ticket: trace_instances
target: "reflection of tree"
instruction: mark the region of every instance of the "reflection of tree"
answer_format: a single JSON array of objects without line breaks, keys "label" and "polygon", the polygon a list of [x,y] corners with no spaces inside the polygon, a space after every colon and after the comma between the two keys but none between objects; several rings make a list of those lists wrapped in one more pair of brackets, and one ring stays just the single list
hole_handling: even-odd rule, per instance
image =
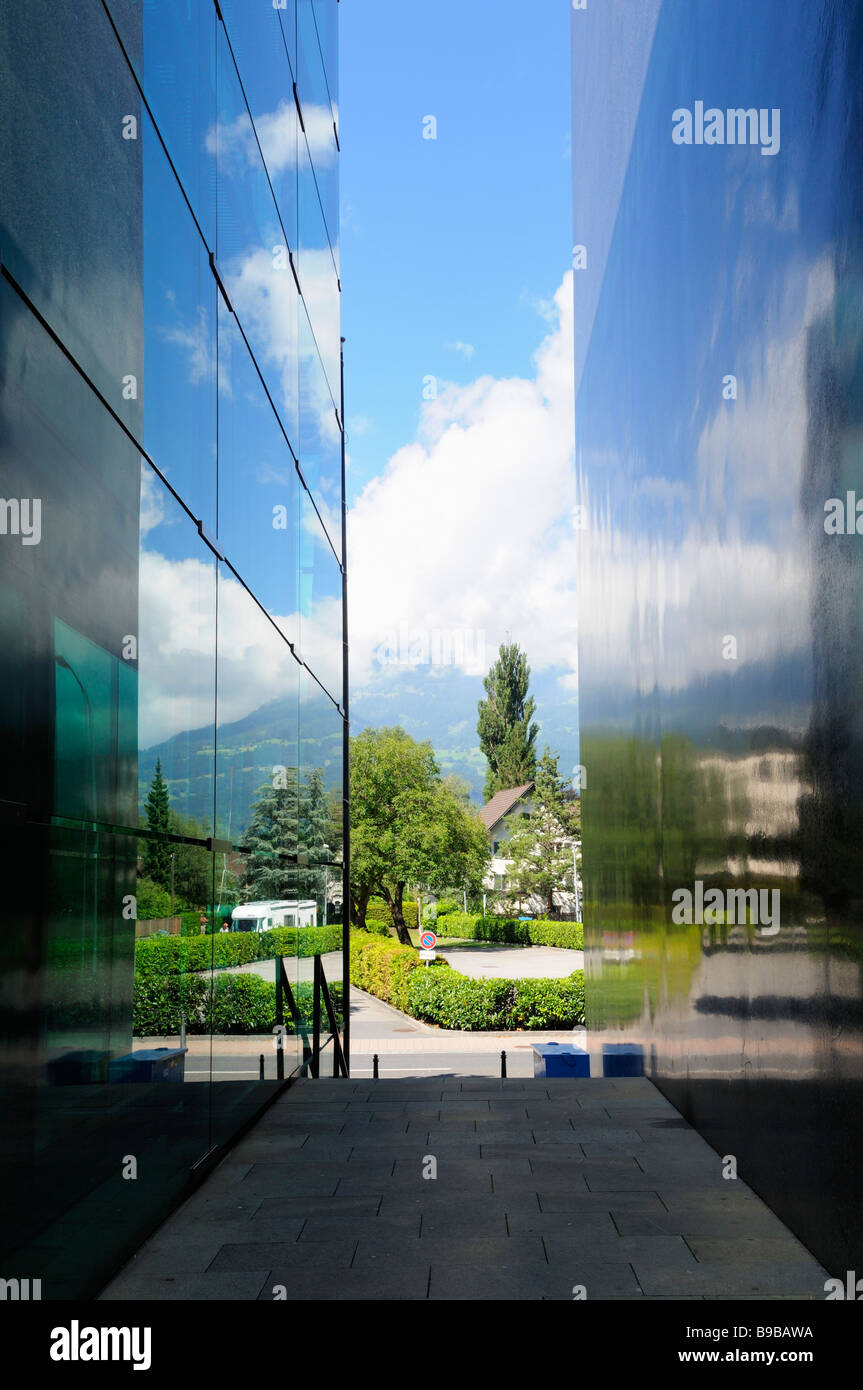
[{"label": "reflection of tree", "polygon": [[247,857],[240,890],[250,901],[315,897],[320,890],[322,865],[331,859],[333,850],[329,837],[332,824],[332,806],[324,786],[322,769],[312,769],[301,783],[297,768],[287,768],[279,772],[276,785],[266,784],[260,788],[252,809],[251,820],[239,846]]}]

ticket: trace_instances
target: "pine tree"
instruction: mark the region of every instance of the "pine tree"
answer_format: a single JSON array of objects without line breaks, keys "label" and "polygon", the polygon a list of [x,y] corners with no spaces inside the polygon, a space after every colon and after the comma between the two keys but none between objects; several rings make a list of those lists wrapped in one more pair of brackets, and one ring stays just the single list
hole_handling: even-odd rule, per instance
[{"label": "pine tree", "polygon": [[481,748],[489,763],[484,792],[487,801],[498,791],[525,784],[533,779],[536,768],[535,740],[539,728],[533,721],[535,701],[528,693],[530,671],[525,654],[521,652],[517,643],[501,645],[497,659],[483,683],[488,697],[478,703],[478,732]]},{"label": "pine tree", "polygon": [[266,784],[261,788],[252,809],[251,821],[240,843],[241,850],[247,854],[246,868],[241,880],[242,891],[247,900],[268,900],[289,899],[296,895],[297,885],[296,857],[298,841],[298,790],[296,769],[290,768],[279,774],[279,785]]},{"label": "pine tree", "polygon": [[[155,772],[146,801],[147,828],[155,834],[166,835],[171,829],[170,797],[167,784],[163,778],[160,759],[157,758]],[[171,845],[165,840],[148,839],[145,843],[143,855],[144,875],[164,888],[170,887]]]}]

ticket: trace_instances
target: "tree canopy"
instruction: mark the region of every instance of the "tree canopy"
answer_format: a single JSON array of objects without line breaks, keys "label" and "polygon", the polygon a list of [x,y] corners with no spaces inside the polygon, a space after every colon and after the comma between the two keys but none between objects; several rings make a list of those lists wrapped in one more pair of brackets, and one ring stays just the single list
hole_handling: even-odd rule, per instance
[{"label": "tree canopy", "polygon": [[531,812],[515,811],[506,819],[512,831],[504,850],[506,858],[512,861],[508,876],[517,897],[542,897],[548,914],[554,910],[554,892],[567,890],[572,886],[574,869],[573,844],[580,836],[580,804],[577,798],[568,798],[568,783],[558,773],[558,757],[546,748],[536,770]]},{"label": "tree canopy", "polygon": [[404,889],[413,884],[436,891],[459,882],[475,889],[480,883],[488,853],[486,830],[475,811],[462,801],[457,791],[443,781],[430,742],[416,742],[401,727],[366,729],[351,741],[351,873],[352,917],[357,926],[365,926],[365,910],[372,893],[384,898],[400,941],[411,944],[403,913]]},{"label": "tree canopy", "polygon": [[483,682],[487,697],[478,703],[478,732],[481,748],[488,762],[484,793],[487,800],[500,790],[522,785],[533,779],[536,767],[535,741],[539,727],[533,721],[536,701],[528,695],[530,672],[526,657],[517,643],[501,645],[497,659]]}]

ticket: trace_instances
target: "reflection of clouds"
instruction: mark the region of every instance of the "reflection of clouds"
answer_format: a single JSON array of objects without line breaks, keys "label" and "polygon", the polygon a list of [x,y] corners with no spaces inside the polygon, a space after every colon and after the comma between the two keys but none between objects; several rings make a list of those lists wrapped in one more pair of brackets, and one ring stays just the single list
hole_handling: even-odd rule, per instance
[{"label": "reflection of clouds", "polygon": [[[248,112],[243,111],[231,122],[218,122],[208,130],[205,140],[206,151],[224,161],[234,159],[254,167],[260,160],[258,141],[271,176],[298,167],[298,122],[294,102],[284,99],[274,111],[257,115],[253,124]],[[311,157],[316,166],[322,168],[334,163],[336,152],[333,131],[333,118],[329,107],[312,105],[303,108],[303,116]]]},{"label": "reflection of clouds", "polygon": [[[340,435],[330,391],[319,362],[314,338],[304,326],[301,333],[298,320],[299,307],[293,277],[288,265],[280,266],[268,248],[256,247],[234,259],[226,269],[231,296],[239,318],[266,373],[268,366],[276,370],[280,391],[279,408],[295,449],[299,441],[298,398],[301,404],[303,437],[319,440],[322,446],[339,447]],[[326,346],[331,360],[326,365],[338,383],[339,317],[338,293],[329,252],[304,252],[302,268],[303,295],[313,325],[324,323],[334,327],[321,343],[322,356]]]},{"label": "reflection of clouds", "polygon": [[[579,499],[588,504],[589,528],[579,534],[579,644],[608,681],[626,688],[681,690],[695,679],[733,673],[749,662],[769,662],[792,655],[799,645],[800,615],[809,613],[810,518],[800,513],[798,501],[805,462],[808,413],[806,371],[808,328],[826,313],[835,294],[832,270],[827,260],[815,263],[806,274],[788,274],[784,299],[776,308],[776,330],[765,348],[758,341],[748,357],[744,344],[730,368],[738,375],[738,400],[724,401],[718,380],[716,406],[695,443],[693,481],[698,499],[694,516],[677,544],[652,527],[639,528],[639,504],[645,499],[686,505],[688,487],[664,478],[638,478],[629,499],[619,497],[626,466],[620,457],[592,454],[591,471],[594,488],[608,475],[608,495],[591,500],[583,490]],[[722,639],[727,633],[741,638],[737,662],[722,659]]]},{"label": "reflection of clouds", "polygon": [[[149,747],[179,733],[213,724],[214,716],[216,601],[214,564],[198,558],[172,560],[150,549],[140,553],[139,645],[139,746]],[[222,571],[218,587],[218,721],[220,725],[240,719],[271,700],[296,696],[299,667],[268,619],[234,578]],[[341,615],[338,598],[325,597],[308,604],[304,615],[272,616],[281,631],[295,640],[299,633],[316,675],[334,692],[341,692],[341,647],[329,635],[340,631]]]},{"label": "reflection of clouds", "polygon": [[412,630],[483,633],[489,652],[509,633],[527,649],[532,668],[556,667],[571,670],[575,660],[575,546],[569,518],[572,505],[573,395],[572,338],[572,273],[567,273],[555,296],[556,322],[537,353],[535,378],[499,380],[486,376],[463,387],[444,385],[436,400],[424,404],[418,441],[402,447],[359,496],[348,517],[351,584],[351,663],[355,682],[371,679],[381,635],[407,622]]},{"label": "reflection of clouds", "polygon": [[[215,379],[216,372],[215,334],[212,330],[206,308],[200,304],[197,308],[197,317],[192,323],[185,325],[179,322],[170,328],[162,328],[160,332],[164,340],[181,348],[188,356],[190,381],[194,386],[205,380]],[[169,299],[174,300],[176,296],[170,295]]]}]

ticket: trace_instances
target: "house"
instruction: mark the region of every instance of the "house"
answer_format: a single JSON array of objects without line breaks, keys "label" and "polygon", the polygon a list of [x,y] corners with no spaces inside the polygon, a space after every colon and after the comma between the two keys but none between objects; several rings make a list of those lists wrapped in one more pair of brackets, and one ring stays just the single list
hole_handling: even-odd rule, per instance
[{"label": "house", "polygon": [[[513,827],[506,819],[518,813],[530,814],[533,809],[534,781],[529,781],[524,784],[497,792],[486,804],[479,813],[488,833],[491,851],[489,867],[483,882],[486,897],[491,897],[487,904],[492,912],[503,914],[511,910],[513,900],[507,876],[511,865],[506,852],[506,845]],[[579,896],[570,891],[555,892],[555,905],[562,913],[579,915]],[[514,901],[530,915],[545,912],[545,904],[538,896]],[[577,846],[572,841],[574,856]]]}]

